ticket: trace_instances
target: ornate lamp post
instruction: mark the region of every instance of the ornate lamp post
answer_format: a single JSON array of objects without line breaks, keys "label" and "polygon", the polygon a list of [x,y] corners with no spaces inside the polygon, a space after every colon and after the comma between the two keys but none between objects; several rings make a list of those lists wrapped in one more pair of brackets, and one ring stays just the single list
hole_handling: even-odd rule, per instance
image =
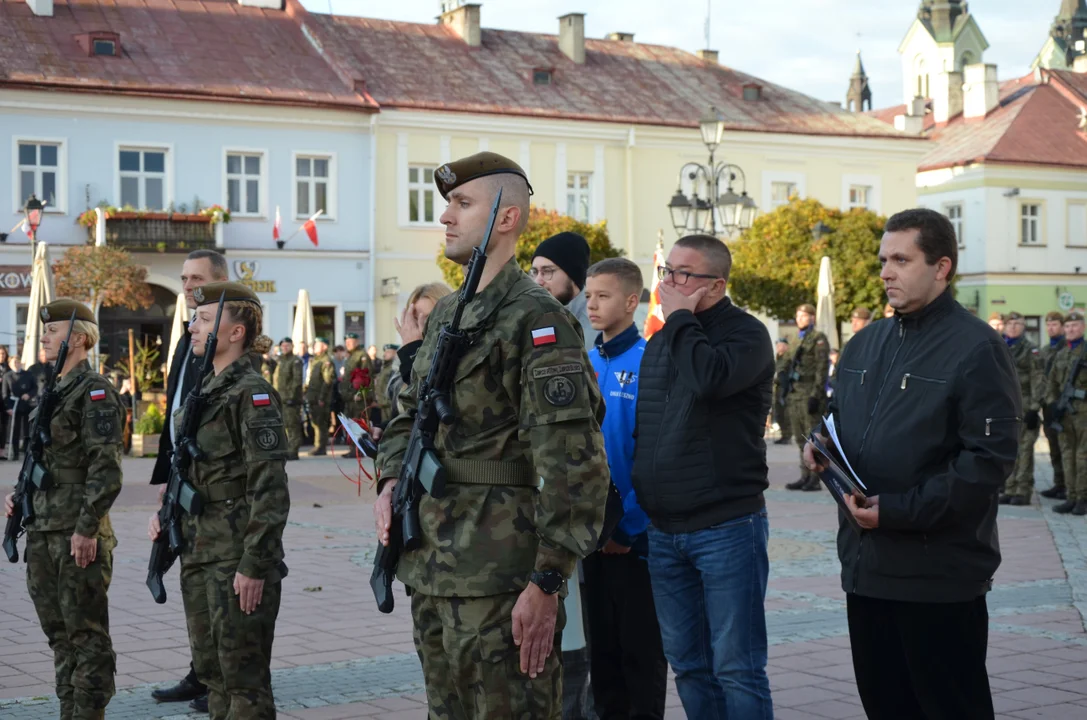
[{"label": "ornate lamp post", "polygon": [[[742,169],[736,165],[715,160],[715,152],[722,141],[725,128],[724,119],[714,106],[700,121],[700,130],[703,141],[710,153],[708,164],[686,163],[680,170],[676,191],[668,205],[674,229],[680,236],[692,232],[704,232],[714,236],[723,235],[727,237],[750,228],[758,209],[756,203],[746,192],[746,178]],[[683,182],[685,177],[690,181],[691,196],[684,195]]]},{"label": "ornate lamp post", "polygon": [[31,194],[27,200],[24,209],[27,224],[30,230],[29,235],[32,244],[35,239],[42,220],[43,214],[44,203],[37,199],[35,195]]}]

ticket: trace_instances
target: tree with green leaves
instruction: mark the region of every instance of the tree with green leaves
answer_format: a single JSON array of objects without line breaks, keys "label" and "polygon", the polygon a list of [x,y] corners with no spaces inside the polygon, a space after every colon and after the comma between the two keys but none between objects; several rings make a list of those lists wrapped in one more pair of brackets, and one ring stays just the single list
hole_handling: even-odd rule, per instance
[{"label": "tree with green leaves", "polygon": [[[730,278],[730,294],[737,304],[779,319],[791,318],[799,304],[816,302],[820,260],[824,255],[830,257],[834,282],[835,314],[840,323],[846,321],[855,306],[866,306],[877,316],[885,301],[878,251],[886,219],[867,209],[855,209],[845,212],[824,206],[815,199],[794,199],[790,203],[757,217],[749,230],[729,245],[733,255],[733,264]],[[813,228],[821,222],[830,229],[818,239],[813,236]]]},{"label": "tree with green leaves", "polygon": [[[540,243],[551,236],[567,231],[577,233],[586,238],[590,249],[590,264],[609,258],[621,256],[622,252],[611,245],[605,221],[595,224],[581,222],[571,217],[533,207],[530,211],[526,228],[518,240],[515,255],[518,263],[526,273],[531,267],[533,254]],[[463,281],[463,267],[445,257],[441,247],[437,256],[437,262],[447,284],[457,289]]]},{"label": "tree with green leaves", "polygon": [[72,298],[85,303],[93,310],[97,319],[101,307],[123,307],[133,310],[150,307],[153,302],[153,295],[146,281],[147,269],[133,261],[131,255],[124,249],[105,246],[80,245],[69,248],[53,266],[58,296]]}]

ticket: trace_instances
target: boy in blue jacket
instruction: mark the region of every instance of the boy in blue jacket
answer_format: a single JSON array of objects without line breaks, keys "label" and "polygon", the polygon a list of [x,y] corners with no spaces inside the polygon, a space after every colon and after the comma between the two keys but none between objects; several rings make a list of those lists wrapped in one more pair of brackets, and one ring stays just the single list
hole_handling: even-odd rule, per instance
[{"label": "boy in blue jacket", "polygon": [[634,450],[635,415],[639,369],[646,341],[641,337],[633,320],[644,284],[638,266],[628,259],[614,258],[601,261],[589,268],[585,291],[589,318],[594,330],[600,331],[590,356],[607,409],[602,429],[612,480],[623,499],[624,516],[604,548],[583,561],[590,642],[591,666],[590,676],[596,711],[601,720],[616,718],[664,718],[667,669],[646,560],[648,517],[638,504],[631,479]]}]

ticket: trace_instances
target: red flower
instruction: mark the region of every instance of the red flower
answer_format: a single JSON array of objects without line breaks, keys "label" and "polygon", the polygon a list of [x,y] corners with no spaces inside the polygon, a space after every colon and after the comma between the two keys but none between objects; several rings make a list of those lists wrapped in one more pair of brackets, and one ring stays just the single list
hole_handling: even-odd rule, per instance
[{"label": "red flower", "polygon": [[356,368],[352,371],[351,378],[352,387],[356,390],[370,387],[371,383],[370,372],[368,368]]}]

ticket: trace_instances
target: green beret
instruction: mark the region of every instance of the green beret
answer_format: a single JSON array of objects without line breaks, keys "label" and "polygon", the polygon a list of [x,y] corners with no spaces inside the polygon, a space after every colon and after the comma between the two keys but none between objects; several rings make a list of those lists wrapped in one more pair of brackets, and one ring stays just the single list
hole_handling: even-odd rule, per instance
[{"label": "green beret", "polygon": [[1060,312],[1056,311],[1049,311],[1045,317],[1045,322],[1055,321],[1063,323],[1064,321],[1064,316]]},{"label": "green beret", "polygon": [[1007,314],[1006,319],[1007,321],[1018,320],[1023,320],[1024,316],[1020,313],[1014,311]]},{"label": "green beret", "polygon": [[360,338],[359,337],[358,333],[353,332],[349,332],[345,334],[345,339],[354,339],[358,340]]},{"label": "green beret", "polygon": [[383,345],[383,350],[387,351],[389,350],[398,351],[401,347],[397,344],[390,344],[392,343]]},{"label": "green beret", "polygon": [[85,305],[77,301],[69,299],[58,299],[42,307],[39,312],[40,319],[44,322],[52,322],[67,321],[71,319],[74,311],[75,319],[89,322],[98,325],[92,310]]},{"label": "green beret", "polygon": [[870,320],[871,318],[871,312],[868,308],[864,307],[859,307],[854,309],[850,317],[857,319]]},{"label": "green beret", "polygon": [[1065,317],[1065,322],[1079,321],[1082,322],[1084,321],[1084,315],[1080,311],[1076,310],[1068,313]]},{"label": "green beret", "polygon": [[460,186],[474,179],[494,174],[509,173],[522,177],[528,186],[529,195],[533,195],[533,190],[523,169],[515,162],[496,153],[484,151],[456,161],[442,165],[434,172],[434,181],[442,197],[448,200],[448,193]]},{"label": "green beret", "polygon": [[315,336],[315,343],[318,342],[328,345],[328,339],[322,336],[317,336],[316,338]]},{"label": "green beret", "polygon": [[816,315],[816,308],[810,304],[806,303],[798,306],[797,308],[797,312],[805,312],[812,315]]},{"label": "green beret", "polygon": [[218,303],[221,296],[225,292],[227,302],[251,302],[259,307],[261,303],[255,292],[248,287],[238,282],[212,282],[193,289],[193,297],[198,307]]}]

